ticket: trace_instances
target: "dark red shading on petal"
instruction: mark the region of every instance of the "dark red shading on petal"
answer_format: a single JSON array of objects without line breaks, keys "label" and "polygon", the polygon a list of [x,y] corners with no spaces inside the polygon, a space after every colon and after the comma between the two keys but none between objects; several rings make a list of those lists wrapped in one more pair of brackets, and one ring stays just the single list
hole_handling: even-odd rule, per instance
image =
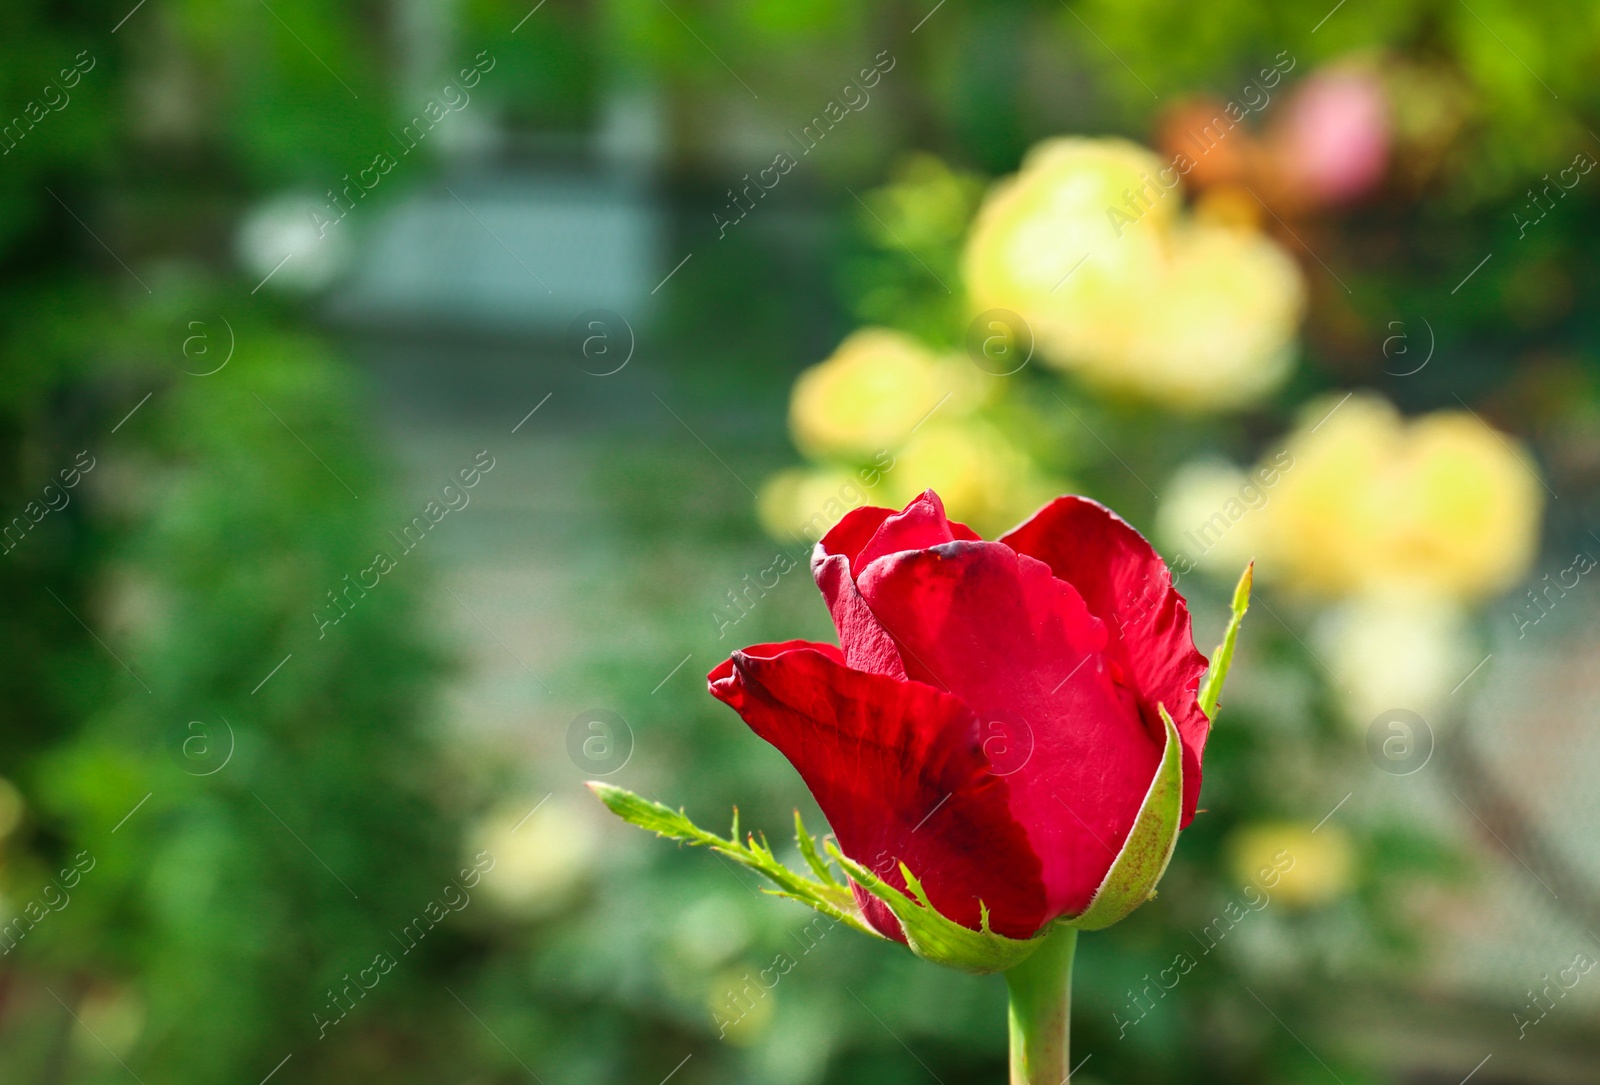
[{"label": "dark red shading on petal", "polygon": [[878,558],[895,552],[926,549],[959,539],[976,541],[980,537],[965,525],[948,520],[940,497],[930,489],[911,501],[901,512],[885,517],[871,539],[850,559],[853,576],[859,577],[867,565]]},{"label": "dark red shading on petal", "polygon": [[1075,586],[1091,612],[1106,623],[1109,638],[1106,654],[1138,699],[1146,725],[1158,733],[1162,730],[1156,706],[1163,703],[1174,720],[1183,743],[1183,826],[1193,818],[1201,783],[1203,752],[1210,724],[1198,704],[1197,691],[1208,662],[1194,646],[1190,617],[1185,600],[1172,585],[1166,564],[1142,535],[1108,508],[1087,498],[1068,496],[1056,499],[999,541],[1048,565],[1055,576]]},{"label": "dark red shading on petal", "polygon": [[[789,758],[817,800],[844,853],[904,891],[901,861],[921,880],[934,907],[947,918],[976,929],[980,926],[980,899],[989,909],[992,929],[1012,937],[1031,937],[1048,919],[1040,862],[1029,847],[1028,835],[1009,812],[1007,780],[987,772],[975,715],[958,699],[922,684],[854,670],[842,664],[832,646],[792,642],[752,647],[736,654],[709,675],[711,693],[738,711],[750,728]],[[863,908],[872,924],[886,935],[904,940],[898,923],[874,898]]]},{"label": "dark red shading on petal", "polygon": [[1115,683],[1102,655],[1108,633],[1071,584],[1054,577],[1046,565],[999,543],[957,541],[917,552],[891,554],[869,564],[858,579],[859,591],[898,646],[909,677],[951,692],[977,714],[985,740],[1011,748],[1026,740],[1028,756],[1011,759],[990,754],[1008,785],[1011,814],[1028,830],[1032,850],[1041,858],[1050,917],[1077,912],[1087,905],[1129,833],[1159,761],[1163,741],[1143,727],[1135,698]]},{"label": "dark red shading on petal", "polygon": [[979,537],[963,524],[949,522],[939,498],[930,489],[911,502],[900,512],[871,506],[851,510],[816,546],[812,560],[813,576],[826,601],[849,665],[855,669],[904,678],[905,668],[894,645],[856,589],[855,577],[873,558],[899,550],[921,549],[960,538],[975,539]]}]

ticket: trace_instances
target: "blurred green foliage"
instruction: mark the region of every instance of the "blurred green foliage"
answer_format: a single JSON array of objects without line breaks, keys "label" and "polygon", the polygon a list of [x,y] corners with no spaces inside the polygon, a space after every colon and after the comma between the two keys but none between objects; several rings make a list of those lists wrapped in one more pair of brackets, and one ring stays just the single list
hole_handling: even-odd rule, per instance
[{"label": "blurred green foliage", "polygon": [[[21,116],[80,55],[95,63],[0,159],[0,522],[12,522],[84,450],[96,467],[1,559],[0,774],[21,793],[24,820],[0,845],[0,893],[12,915],[85,851],[95,865],[0,963],[0,1079],[44,1083],[260,1081],[288,1055],[280,1080],[434,1082],[657,1080],[683,1064],[681,1081],[998,1081],[1004,1062],[1004,984],[945,973],[840,929],[818,939],[801,907],[760,897],[740,871],[618,831],[604,837],[593,881],[550,916],[449,922],[320,1040],[312,1014],[419,914],[461,864],[469,820],[502,789],[576,784],[570,765],[472,764],[433,725],[444,654],[427,619],[428,562],[410,558],[323,637],[310,616],[403,517],[366,388],[302,305],[252,293],[231,252],[239,217],[282,190],[321,191],[386,143],[388,127],[414,115],[434,75],[488,48],[503,66],[479,93],[486,111],[515,133],[580,133],[596,125],[607,88],[648,87],[670,119],[668,185],[698,242],[732,172],[706,149],[741,118],[803,124],[857,66],[887,47],[900,61],[858,126],[793,186],[820,208],[822,268],[793,262],[770,234],[704,252],[665,326],[666,353],[752,479],[791,457],[776,425],[794,368],[821,357],[856,320],[889,323],[952,346],[965,334],[954,268],[980,180],[1010,171],[1033,140],[1066,131],[1146,135],[1161,106],[1188,93],[1226,94],[1264,59],[1286,48],[1308,66],[1356,50],[1388,49],[1449,73],[1471,103],[1465,135],[1416,190],[1391,194],[1312,237],[1353,288],[1347,298],[1320,282],[1301,373],[1279,401],[1233,424],[1177,421],[1063,392],[1086,424],[1065,420],[1032,374],[1013,399],[1017,430],[1050,465],[1147,526],[1152,502],[1131,476],[1160,478],[1198,448],[1246,459],[1311,390],[1373,382],[1410,408],[1497,395],[1498,420],[1533,436],[1577,522],[1592,486],[1574,420],[1594,402],[1596,201],[1576,193],[1563,226],[1519,243],[1510,215],[1526,186],[1594,141],[1596,10],[1572,2],[1366,5],[984,4],[612,0],[594,4],[318,4],[20,0],[0,10],[0,122]],[[1294,632],[1253,613],[1235,677],[1274,692],[1229,707],[1208,751],[1206,813],[1185,836],[1158,901],[1079,950],[1077,1045],[1095,1056],[1083,1080],[1186,1083],[1316,1081],[1324,1069],[1251,1001],[1254,990],[1324,1054],[1333,1003],[1401,1001],[1424,932],[1413,889],[1463,877],[1461,862],[1429,839],[1382,822],[1358,827],[1359,887],[1325,910],[1267,909],[1248,949],[1208,954],[1175,995],[1120,1039],[1113,1015],[1240,891],[1225,852],[1230,830],[1268,817],[1319,818],[1362,762]],[[717,825],[738,802],[746,825],[781,837],[795,806],[822,820],[789,767],[706,696],[695,675],[738,644],[831,633],[801,570],[722,639],[708,614],[730,586],[774,557],[740,490],[682,433],[672,440],[596,441],[595,547],[613,560],[573,574],[609,639],[566,678],[649,731],[650,749],[618,781]],[[1403,383],[1382,373],[1386,321],[1450,307],[1436,368]],[[714,1016],[779,951],[800,965],[722,1041]],[[948,227],[919,237],[901,231],[906,178],[939,175],[943,204],[914,218]],[[191,376],[183,344],[200,332],[220,351],[226,316],[237,356],[215,376]],[[1327,1056],[1345,1085],[1384,1079],[1347,1044]],[[1223,592],[1195,583],[1202,637],[1221,630]],[[375,193],[377,203],[427,179],[420,166]],[[758,431],[725,421],[751,405],[774,425]],[[650,690],[680,652],[693,653],[685,675]],[[1491,248],[1496,259],[1456,295],[1450,288]],[[226,740],[233,757],[211,776],[206,758]]]},{"label": "blurred green foliage", "polygon": [[[289,309],[256,297],[231,269],[228,233],[247,201],[295,179],[338,175],[382,123],[382,93],[330,104],[327,91],[344,94],[306,45],[355,83],[376,89],[377,55],[357,14],[286,1],[272,10],[156,5],[131,14],[110,4],[10,5],[0,19],[0,95],[8,122],[80,56],[82,78],[0,158],[0,357],[0,493],[8,526],[34,521],[41,503],[58,503],[0,561],[7,725],[0,734],[0,772],[22,795],[23,819],[0,849],[7,936],[0,980],[0,1078],[41,1082],[113,1081],[126,1076],[195,1083],[258,1080],[292,1052],[306,1080],[341,1080],[401,1064],[427,1045],[402,1040],[428,1002],[418,992],[454,955],[422,946],[342,1029],[319,1043],[312,1013],[420,910],[456,868],[458,834],[435,794],[437,746],[425,713],[442,661],[418,607],[428,568],[417,558],[322,637],[312,615],[400,521],[360,380]],[[55,910],[25,907],[78,855],[89,868]],[[59,473],[80,457],[94,466],[66,491]]]}]

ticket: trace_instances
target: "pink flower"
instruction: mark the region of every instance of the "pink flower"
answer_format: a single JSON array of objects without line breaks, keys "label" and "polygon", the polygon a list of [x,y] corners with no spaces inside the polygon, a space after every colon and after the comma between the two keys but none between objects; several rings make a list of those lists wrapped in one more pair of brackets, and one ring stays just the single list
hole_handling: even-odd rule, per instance
[{"label": "pink flower", "polygon": [[1369,192],[1382,180],[1387,166],[1391,136],[1388,103],[1377,75],[1355,68],[1321,71],[1303,82],[1290,103],[1277,148],[1282,170],[1291,184],[1303,186],[1310,202],[1333,204],[1349,202]]}]

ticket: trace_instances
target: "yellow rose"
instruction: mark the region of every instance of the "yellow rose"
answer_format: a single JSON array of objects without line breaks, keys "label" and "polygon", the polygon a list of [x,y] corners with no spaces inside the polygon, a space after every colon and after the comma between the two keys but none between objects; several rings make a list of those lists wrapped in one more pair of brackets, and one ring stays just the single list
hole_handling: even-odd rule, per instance
[{"label": "yellow rose", "polygon": [[1222,226],[1194,224],[1175,229],[1158,289],[1134,290],[1123,296],[1121,311],[1107,310],[1106,317],[1127,333],[1125,350],[1086,359],[1081,370],[1088,380],[1178,408],[1209,409],[1238,406],[1257,400],[1280,385],[1293,366],[1295,333],[1303,306],[1303,289],[1297,267],[1275,243],[1257,232]]},{"label": "yellow rose", "polygon": [[1352,595],[1393,589],[1470,600],[1505,590],[1525,573],[1535,555],[1542,504],[1541,484],[1511,441],[1466,412],[1440,411],[1406,423],[1386,400],[1364,393],[1342,401],[1322,400],[1307,407],[1301,429],[1289,438],[1287,448],[1293,463],[1272,495],[1265,523],[1270,555],[1263,569],[1301,589],[1333,595]]},{"label": "yellow rose", "polygon": [[820,458],[866,459],[883,450],[897,448],[954,387],[955,373],[918,342],[903,333],[883,328],[867,328],[849,335],[828,359],[804,371],[796,381],[790,401],[790,426],[795,441],[802,451]]},{"label": "yellow rose", "polygon": [[1228,839],[1226,848],[1234,876],[1243,882],[1255,884],[1272,901],[1295,907],[1314,907],[1327,904],[1353,889],[1354,850],[1347,832],[1329,820],[1314,830],[1310,824],[1283,822],[1250,824],[1234,831]]},{"label": "yellow rose", "polygon": [[1376,531],[1381,525],[1365,514],[1367,490],[1382,468],[1400,421],[1391,407],[1376,396],[1361,395],[1344,400],[1316,400],[1305,409],[1301,426],[1286,442],[1291,464],[1274,492],[1265,523],[1267,549],[1262,565],[1263,576],[1282,579],[1298,589],[1332,595],[1347,594],[1358,590],[1367,578],[1367,562],[1374,559],[1381,544]]},{"label": "yellow rose", "polygon": [[1289,370],[1305,292],[1298,266],[1275,243],[1253,229],[1182,215],[1181,174],[1167,162],[1141,147],[1123,140],[1064,138],[1044,142],[1029,152],[1020,173],[997,184],[980,210],[967,244],[963,270],[974,310],[1013,309],[1031,323],[1042,358],[1099,386],[1184,409],[1218,409],[1249,403],[1277,386]]},{"label": "yellow rose", "polygon": [[1451,411],[1426,415],[1411,426],[1410,445],[1384,475],[1384,490],[1368,496],[1375,505],[1392,509],[1382,572],[1385,579],[1427,583],[1466,596],[1488,595],[1508,588],[1523,576],[1536,555],[1544,491],[1524,459],[1503,438],[1470,414]]}]

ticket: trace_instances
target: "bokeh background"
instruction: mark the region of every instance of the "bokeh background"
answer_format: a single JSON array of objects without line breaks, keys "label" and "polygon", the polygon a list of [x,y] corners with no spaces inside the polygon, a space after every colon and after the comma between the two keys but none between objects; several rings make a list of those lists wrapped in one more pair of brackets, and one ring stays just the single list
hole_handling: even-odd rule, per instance
[{"label": "bokeh background", "polygon": [[[350,5],[291,0],[15,0],[0,15],[0,1023],[0,1081],[49,1085],[257,1083],[981,1082],[1004,1076],[1004,983],[946,973],[761,894],[747,872],[616,823],[581,785],[604,777],[722,827],[731,809],[779,842],[797,807],[821,821],[793,770],[704,693],[703,673],[743,643],[832,634],[805,567],[812,539],[847,509],[939,489],[953,513],[992,535],[1066,490],[1105,500],[1158,542],[1193,605],[1202,649],[1216,643],[1233,581],[1254,556],[1259,588],[1210,747],[1202,806],[1154,903],[1079,949],[1074,1045],[1082,1083],[1556,1083],[1593,1081],[1600,1048],[1600,853],[1594,780],[1600,407],[1597,296],[1600,14],[1568,0],[1410,0],[1328,4],[754,0],[380,0]],[[782,953],[795,962],[770,989],[750,985]]]}]

